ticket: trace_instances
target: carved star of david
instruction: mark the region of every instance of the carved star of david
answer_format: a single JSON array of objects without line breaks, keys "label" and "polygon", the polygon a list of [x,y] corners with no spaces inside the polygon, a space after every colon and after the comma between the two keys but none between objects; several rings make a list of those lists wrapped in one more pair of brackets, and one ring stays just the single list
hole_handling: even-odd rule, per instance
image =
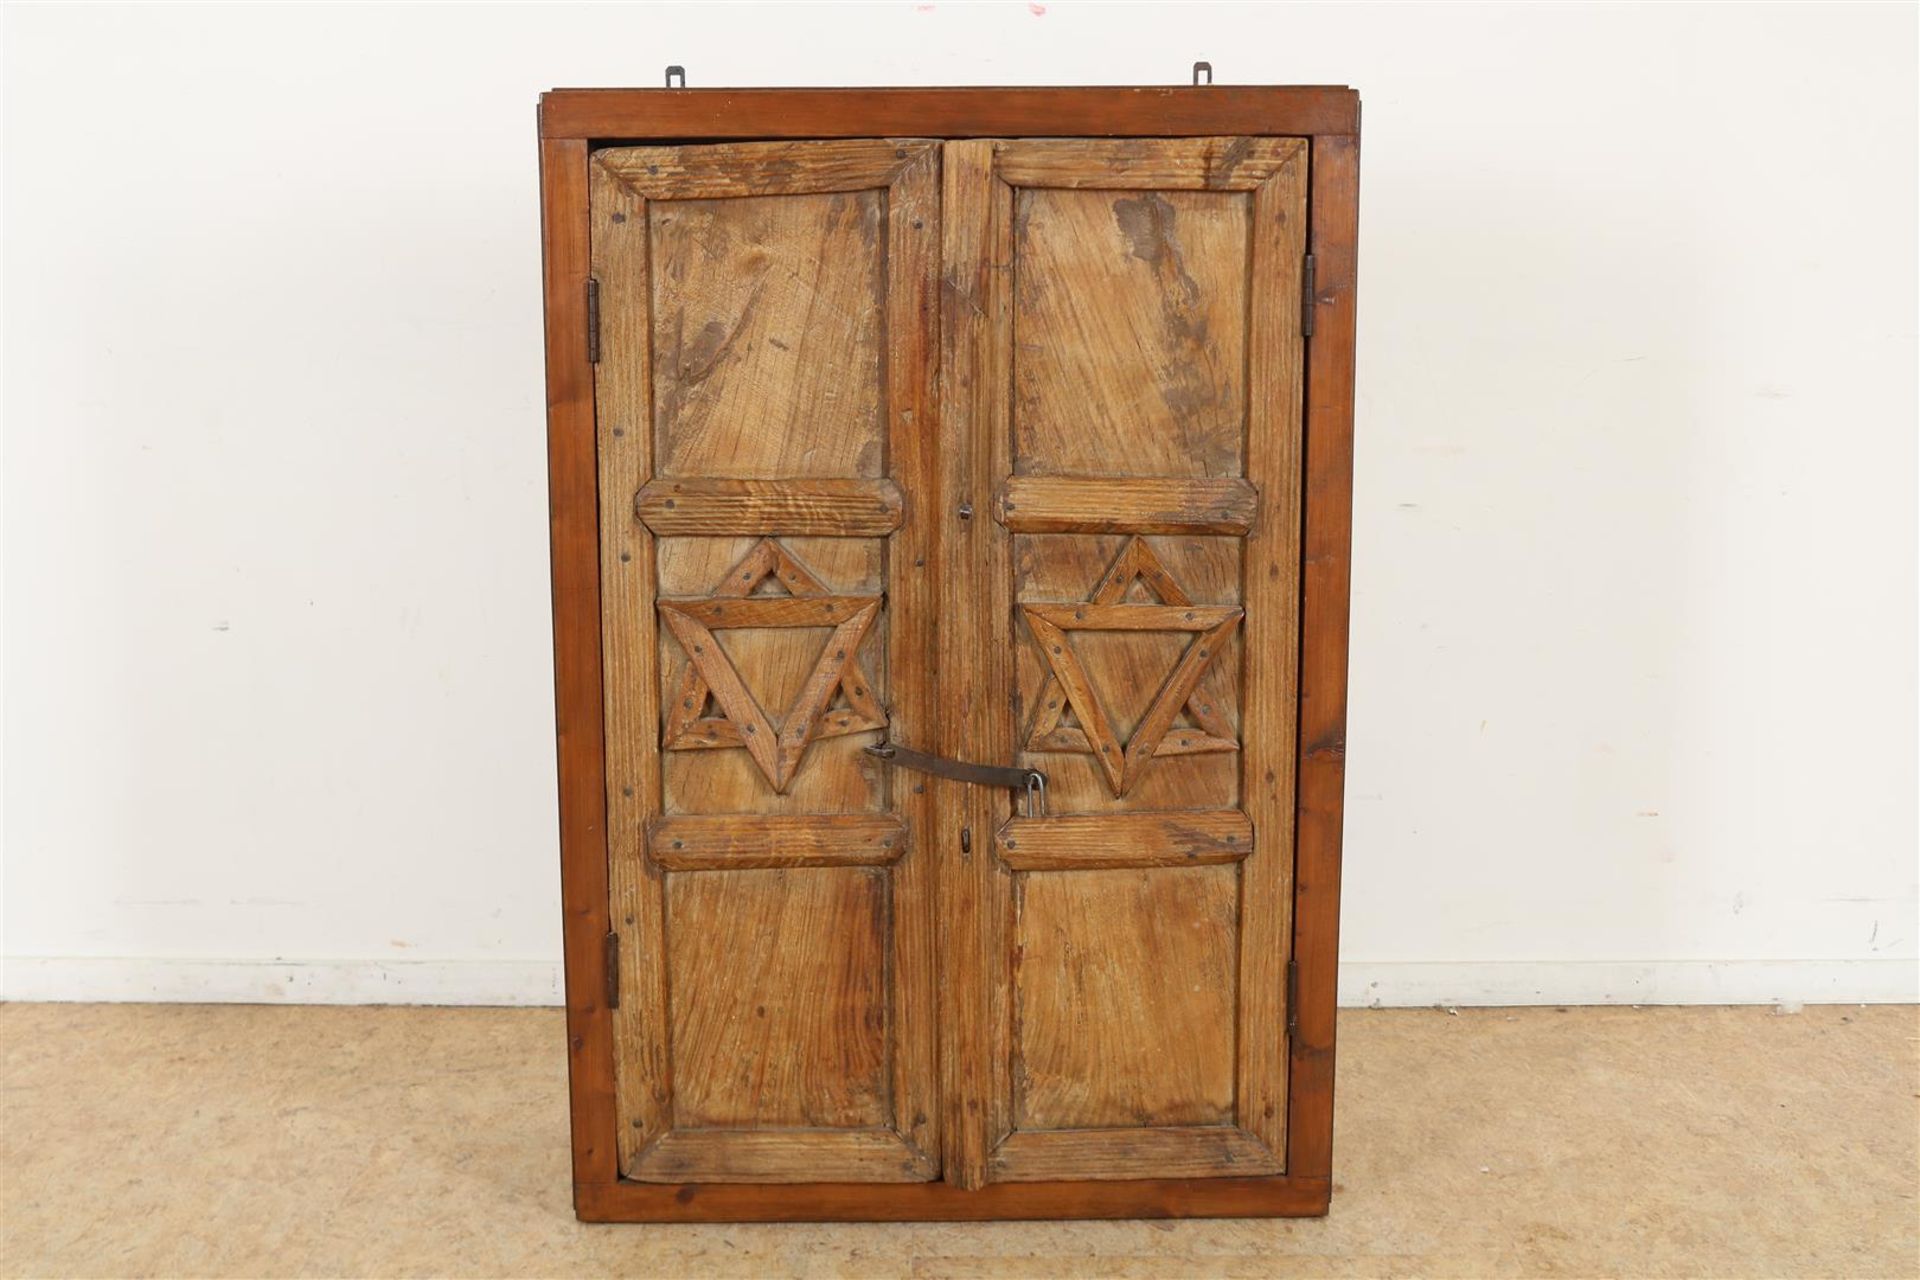
[{"label": "carved star of david", "polygon": [[[667,712],[664,747],[681,750],[744,747],[777,792],[784,793],[811,741],[886,727],[887,719],[857,653],[883,602],[880,595],[836,595],[777,543],[763,538],[706,598],[657,600],[659,615],[689,657]],[[776,724],[763,710],[712,632],[724,629],[825,628],[833,628],[813,668],[784,716]],[[769,577],[785,588],[787,595],[752,595]],[[710,698],[721,714],[705,714]],[[844,706],[834,706],[836,693],[844,697]]]},{"label": "carved star of david", "polygon": [[[1239,750],[1232,726],[1207,695],[1197,692],[1199,682],[1240,623],[1244,611],[1239,606],[1196,606],[1142,538],[1132,537],[1084,604],[1024,604],[1020,607],[1051,671],[1040,694],[1027,745],[1028,751],[1093,753],[1116,798],[1130,791],[1154,757]],[[1195,633],[1123,747],[1067,635],[1076,630],[1117,631],[1165,631]],[[1124,603],[1135,581],[1144,583],[1160,604]],[[1174,722],[1184,709],[1194,726],[1176,728]],[[1069,706],[1079,721],[1076,727],[1061,724]]]}]

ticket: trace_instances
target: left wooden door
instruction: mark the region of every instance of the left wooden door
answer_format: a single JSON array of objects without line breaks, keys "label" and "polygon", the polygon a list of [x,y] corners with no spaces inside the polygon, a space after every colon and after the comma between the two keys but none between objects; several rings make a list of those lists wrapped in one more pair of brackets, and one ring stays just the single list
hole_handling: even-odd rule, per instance
[{"label": "left wooden door", "polygon": [[931,795],[923,781],[884,769],[860,750],[889,732],[904,742],[931,738],[933,382],[937,359],[939,147],[928,140],[880,140],[600,149],[591,165],[591,254],[599,337],[595,372],[612,926],[619,959],[614,1032],[620,1173],[651,1182],[914,1182],[940,1177]]}]

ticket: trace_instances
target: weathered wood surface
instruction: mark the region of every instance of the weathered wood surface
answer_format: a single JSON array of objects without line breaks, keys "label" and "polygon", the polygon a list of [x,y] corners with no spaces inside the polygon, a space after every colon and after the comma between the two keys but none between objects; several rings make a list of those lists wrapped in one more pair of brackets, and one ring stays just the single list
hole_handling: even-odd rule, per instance
[{"label": "weathered wood surface", "polygon": [[[559,723],[576,1205],[588,1219],[704,1220],[1322,1213],[1327,1206],[1344,707],[1358,109],[1351,90],[1220,89],[561,92],[545,97],[541,124]],[[1253,578],[1271,563],[1259,540],[1275,519],[1304,528],[1298,795],[1300,1024],[1284,1083],[1286,1172],[1277,1172],[1237,1055],[1233,1122],[1013,1131],[1012,895],[1024,882],[1123,871],[1012,872],[979,844],[1011,817],[1006,799],[887,776],[860,759],[857,721],[880,709],[902,741],[969,744],[1026,733],[1050,672],[1009,628],[1014,603],[1087,603],[1133,537],[1162,563],[1125,584],[1130,601],[1243,607],[1249,636],[1231,636],[1132,790],[1116,798],[1070,711],[1020,753],[1052,775],[1054,812],[1086,818],[1245,806],[1259,847],[1245,858],[1124,871],[1139,875],[1247,874],[1272,852],[1250,749],[1264,695],[1245,673],[1275,646]],[[668,879],[783,874],[876,878],[888,885],[890,1121],[827,1129],[662,1129],[672,1109],[672,1071],[646,1059],[665,999],[650,1000]],[[885,597],[866,650],[872,708],[837,701],[787,792],[775,792],[737,741],[659,752],[647,740],[674,722],[632,710],[671,699],[682,656],[652,602],[720,595],[717,578],[769,539],[804,561],[816,595]],[[896,482],[900,523],[849,537],[822,519],[817,532],[648,529],[632,500],[654,481]],[[721,860],[731,871],[665,871],[643,851],[649,826],[700,817],[897,817],[911,837],[898,861],[781,869]],[[1256,186],[1243,182],[1247,155],[1211,138],[1313,134],[1312,224],[1319,267],[1304,498],[1246,443],[1292,413],[1272,352],[1300,358],[1287,262],[1305,240],[1304,163],[1282,162]],[[1117,727],[1130,734],[1192,633],[1080,632],[1073,640]],[[702,148],[656,189],[589,138],[857,138],[810,172],[797,151]],[[912,1016],[934,1003],[931,857],[956,859],[939,912],[985,946],[970,968],[964,947],[942,960],[941,1017],[985,1062],[944,1061],[934,1089],[931,1025]],[[797,634],[721,627],[758,696],[785,707],[812,667]],[[1079,480],[1245,482],[1259,506],[1208,517],[1204,499],[1100,505],[1071,491]],[[984,655],[941,711],[907,672],[954,666],[951,653],[1001,634],[1013,652]],[[889,159],[869,139],[874,131],[982,138],[1063,135],[968,157],[980,144],[913,143]],[[937,401],[928,382],[944,316],[964,358]],[[601,279],[602,362],[587,364],[584,282]],[[608,907],[625,943],[617,1009],[606,1008]],[[976,224],[941,236],[943,150],[949,209],[972,210]],[[1074,135],[1166,136],[1164,154]],[[1026,481],[1066,482],[1049,496],[993,506]],[[1052,315],[1061,339],[1029,345],[1036,317]],[[723,736],[707,706],[699,706],[686,731]],[[981,708],[987,687],[1005,689],[1012,715]],[[1219,257],[1239,242],[1243,289]],[[961,505],[1029,527],[960,519]],[[1020,351],[1000,330],[1019,305]],[[971,859],[948,843],[971,823]],[[1258,926],[1239,922],[1243,964]],[[939,626],[892,625],[921,610]]]},{"label": "weathered wood surface", "polygon": [[720,815],[655,819],[647,829],[648,849],[653,859],[666,870],[735,869],[864,865],[886,865],[897,861],[907,849],[908,831],[900,818],[883,814],[829,814],[825,815]]},{"label": "weathered wood surface", "polygon": [[926,490],[930,455],[917,418],[931,418],[937,150],[923,143],[608,149],[595,155],[596,272],[601,276],[601,503],[606,646],[618,689],[608,699],[617,892],[623,975],[617,1074],[624,1171],[639,1180],[914,1180],[938,1176],[931,851],[913,834],[928,827],[931,799],[886,777],[859,749],[889,729],[924,724],[930,711],[930,531],[903,495]]},{"label": "weathered wood surface", "polygon": [[[603,280],[602,510],[609,669],[625,664],[607,715],[633,757],[607,782],[623,948],[642,953],[622,978],[623,1169],[642,1182],[943,1181],[963,1192],[999,1182],[1281,1178],[1287,1149],[1286,959],[1289,954],[1301,451],[1300,265],[1306,222],[1306,146],[1297,139],[1207,137],[1167,141],[1051,139],[621,148],[596,154],[596,222],[617,287]],[[964,759],[1030,762],[1051,776],[1052,817],[1016,817],[1010,794],[890,772],[858,750],[881,732]]]},{"label": "weathered wood surface", "polygon": [[1210,1178],[1269,1175],[1281,1172],[1281,1162],[1259,1138],[1231,1126],[1118,1128],[1017,1133],[994,1154],[992,1173],[996,1181],[1033,1182],[1078,1179],[1120,1179],[1138,1177],[1140,1170],[1150,1169],[1163,1178]]},{"label": "weathered wood surface", "polygon": [[[999,826],[989,919],[1012,918],[1011,935],[983,940],[1006,956],[1010,1007],[985,1004],[990,1026],[976,1037],[997,1055],[1001,1027],[1010,1032],[1004,1088],[1013,1120],[989,1158],[987,1179],[1144,1177],[1165,1168],[1223,1178],[1284,1167],[1286,962],[1290,926],[1293,651],[1298,633],[1289,570],[1271,567],[1298,547],[1300,268],[1305,220],[1305,145],[1295,139],[1208,139],[1172,141],[1058,139],[995,141],[984,206],[1009,212],[974,255],[1011,292],[1011,334],[981,338],[961,387],[974,428],[1010,443],[974,452],[997,497],[985,547],[968,561],[1015,584],[1009,610],[984,586],[972,594],[996,625],[991,650],[1020,652],[1014,671],[971,668],[995,726],[1019,729],[1025,763],[1049,772],[1053,820],[1014,819]],[[1049,841],[1053,822],[1089,824]],[[1181,832],[1181,813],[1211,833]]]},{"label": "weathered wood surface", "polygon": [[1261,843],[1261,853],[1243,866],[1237,1114],[1239,1126],[1279,1153],[1285,1150],[1289,1061],[1286,963],[1292,934],[1299,618],[1300,510],[1304,357],[1299,305],[1306,240],[1307,162],[1304,147],[1295,150],[1253,197],[1251,275],[1261,283],[1250,300],[1248,474],[1267,506],[1245,546],[1245,628],[1259,660],[1246,663],[1242,801]]},{"label": "weathered wood surface", "polygon": [[902,495],[893,480],[801,479],[769,480],[683,477],[646,484],[634,497],[634,511],[656,535],[780,534],[884,537],[899,527],[902,517]]},{"label": "weathered wood surface", "polygon": [[[1234,1094],[1235,939],[1238,869],[1230,864],[1198,867],[1034,872],[1014,878],[1015,1126],[1020,1132],[1116,1126],[1213,1125],[1231,1120]],[[1155,1171],[1136,1167],[1133,1177]]]},{"label": "weathered wood surface", "polygon": [[1201,478],[1014,476],[1002,485],[996,497],[995,516],[1006,528],[1017,533],[1057,532],[1163,534],[1202,533],[1245,534],[1254,522],[1259,498],[1251,483],[1235,477]]},{"label": "weathered wood surface", "polygon": [[1306,144],[1303,139],[1280,137],[1217,136],[1162,140],[1131,138],[1093,140],[1072,138],[1010,140],[999,144],[995,161],[997,177],[1012,186],[1069,189],[1173,191],[1251,191],[1270,181],[1281,167],[1304,156]]},{"label": "weathered wood surface", "polygon": [[[619,1004],[612,1014],[614,1072],[618,1113],[615,1133],[622,1170],[670,1127],[671,1109],[666,955],[659,942],[665,927],[664,873],[644,857],[645,823],[659,810],[662,767],[652,729],[660,713],[656,671],[655,540],[623,501],[598,504],[602,655],[604,688],[606,859],[611,888],[612,930],[620,936]],[[600,283],[600,361],[593,369],[599,494],[632,494],[651,477],[649,299],[647,285],[647,204],[596,164],[592,168],[592,268]]]},{"label": "weathered wood surface", "polygon": [[1241,810],[1182,810],[1163,813],[1083,814],[1071,816],[1011,819],[996,834],[996,852],[1010,868],[1020,871],[1119,869],[1203,865],[1241,861],[1253,851],[1253,826]]}]

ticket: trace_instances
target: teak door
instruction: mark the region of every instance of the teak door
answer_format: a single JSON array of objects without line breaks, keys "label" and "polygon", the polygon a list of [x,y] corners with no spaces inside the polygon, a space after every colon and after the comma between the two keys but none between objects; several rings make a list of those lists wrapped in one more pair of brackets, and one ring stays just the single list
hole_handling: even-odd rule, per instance
[{"label": "teak door", "polygon": [[[576,1200],[583,1217],[606,1219],[897,1218],[1303,1213],[1326,1208],[1345,610],[1345,499],[1350,431],[1352,134],[1253,126],[1160,137],[1184,119],[1092,90],[1060,92],[1050,112],[879,91],[718,94],[565,92],[543,103],[557,636]],[[1102,101],[1139,136],[1075,137],[969,126],[1060,120],[1059,106]],[[1196,121],[1258,126],[1265,98]],[[1294,104],[1303,124],[1338,115],[1317,96]],[[635,100],[624,129],[610,98]]]}]

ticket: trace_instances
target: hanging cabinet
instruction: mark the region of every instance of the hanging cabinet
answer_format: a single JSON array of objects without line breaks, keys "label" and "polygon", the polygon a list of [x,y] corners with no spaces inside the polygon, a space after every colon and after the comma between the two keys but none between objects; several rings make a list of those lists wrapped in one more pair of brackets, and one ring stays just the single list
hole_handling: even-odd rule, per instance
[{"label": "hanging cabinet", "polygon": [[1347,618],[1358,98],[1345,88],[555,91],[540,112],[565,951],[576,1209],[595,1220],[857,1219],[1314,1214],[1328,1207]]}]

